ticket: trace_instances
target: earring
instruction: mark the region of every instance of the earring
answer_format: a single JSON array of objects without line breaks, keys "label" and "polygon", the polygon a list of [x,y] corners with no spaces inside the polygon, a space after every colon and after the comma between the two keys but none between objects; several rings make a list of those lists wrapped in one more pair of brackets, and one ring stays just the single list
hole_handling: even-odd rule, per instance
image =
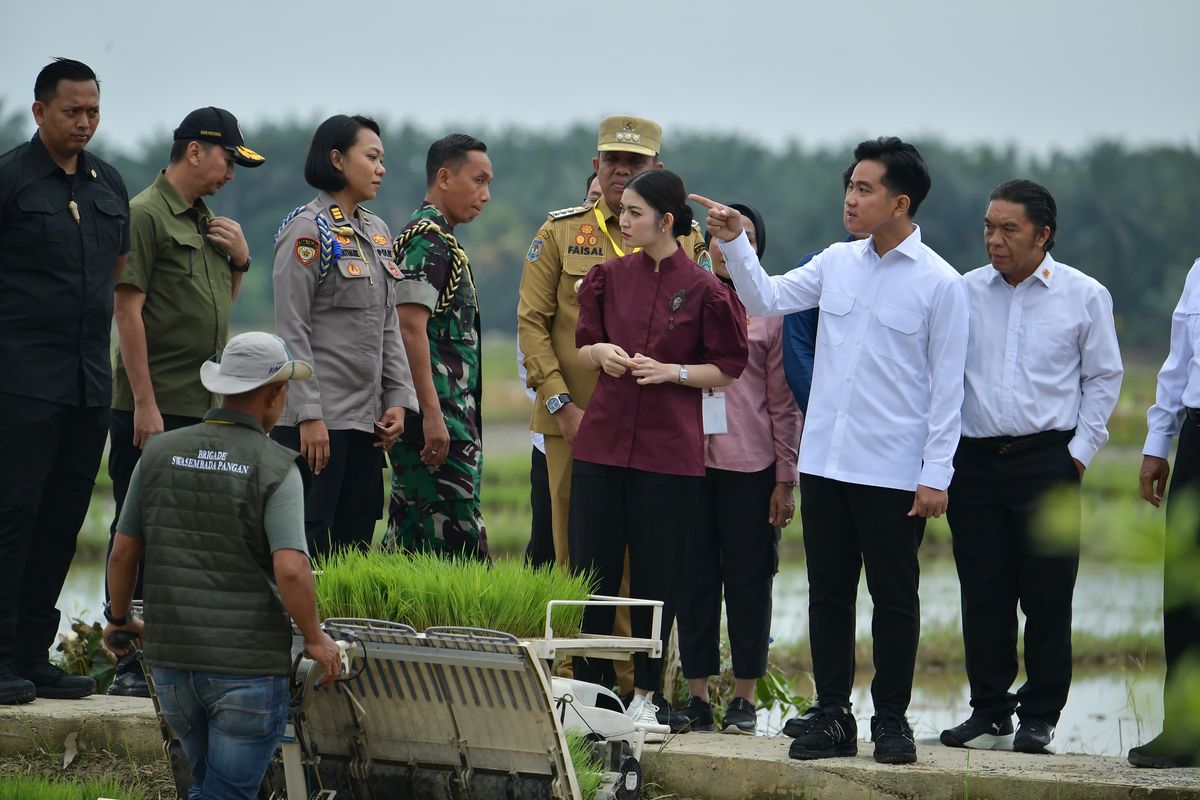
[{"label": "earring", "polygon": [[665,226],[660,226],[660,233],[665,233]]}]

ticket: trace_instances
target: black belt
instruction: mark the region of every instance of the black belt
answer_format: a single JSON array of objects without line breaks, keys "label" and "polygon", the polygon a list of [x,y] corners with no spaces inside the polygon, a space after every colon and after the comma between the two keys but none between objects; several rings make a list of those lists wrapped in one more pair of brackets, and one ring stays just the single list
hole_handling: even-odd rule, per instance
[{"label": "black belt", "polygon": [[963,437],[960,441],[964,444],[986,450],[998,455],[1017,455],[1069,442],[1076,435],[1074,430],[1065,431],[1051,430],[1023,436],[1007,436],[980,438]]},{"label": "black belt", "polygon": [[1185,409],[1187,417],[1193,424],[1200,425],[1200,409],[1194,408],[1187,408]]}]

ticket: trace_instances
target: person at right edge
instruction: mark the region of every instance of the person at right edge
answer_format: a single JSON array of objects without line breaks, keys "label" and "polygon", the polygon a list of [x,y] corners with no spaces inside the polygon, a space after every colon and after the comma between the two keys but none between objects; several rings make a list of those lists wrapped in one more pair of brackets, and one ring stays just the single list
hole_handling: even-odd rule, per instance
[{"label": "person at right edge", "polygon": [[866,240],[833,244],[805,266],[773,278],[763,270],[744,232],[739,211],[695,195],[691,199],[708,206],[707,229],[717,238],[740,298],[752,316],[780,315],[818,305],[820,312],[812,388],[799,455],[801,510],[809,587],[809,625],[817,703],[804,716],[788,722],[784,732],[795,737],[788,755],[801,760],[857,755],[857,726],[849,701],[854,679],[855,608],[858,580],[864,566],[873,604],[874,708],[870,731],[877,763],[904,764],[918,759],[912,731],[905,715],[910,701],[920,627],[918,552],[927,519],[945,513],[955,447],[959,439],[969,307],[962,277],[921,240],[921,230],[912,220],[932,184],[923,158],[911,143],[883,137],[859,143],[854,152],[854,167],[844,200],[844,223],[849,234],[870,234]]},{"label": "person at right edge", "polygon": [[[963,639],[973,713],[965,722],[940,734],[945,746],[1050,753],[1056,725],[1067,698],[1072,676],[1071,607],[1080,554],[1080,487],[1085,468],[1108,437],[1106,425],[1118,399],[1123,371],[1109,292],[1098,281],[1050,256],[1056,237],[1056,203],[1047,189],[1029,180],[1012,180],[993,189],[984,219],[984,242],[990,263],[964,275],[970,303],[970,332],[967,351],[962,428],[947,514],[961,589]],[[1024,640],[1025,682],[1014,694],[1010,690],[1017,675],[1018,602],[1025,615]],[[1015,734],[1011,718],[1014,710],[1021,722]]]},{"label": "person at right edge", "polygon": [[1200,366],[1200,258],[1193,263],[1172,316],[1169,353],[1158,374],[1156,402],[1147,412],[1148,429],[1139,478],[1141,497],[1157,509],[1166,495],[1171,468],[1168,459],[1173,439],[1179,435],[1174,472],[1166,508],[1166,534],[1163,581],[1163,637],[1167,665],[1163,700],[1164,716],[1162,733],[1147,743],[1130,749],[1127,760],[1136,767],[1183,768],[1200,764],[1200,723],[1195,714],[1197,697],[1194,689],[1200,669],[1200,596],[1197,587],[1200,562]]}]

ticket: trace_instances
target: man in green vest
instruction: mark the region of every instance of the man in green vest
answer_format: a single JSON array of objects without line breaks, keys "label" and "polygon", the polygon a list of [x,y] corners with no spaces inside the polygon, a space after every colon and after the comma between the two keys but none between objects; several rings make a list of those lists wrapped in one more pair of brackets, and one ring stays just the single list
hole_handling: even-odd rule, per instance
[{"label": "man in green vest", "polygon": [[[201,423],[150,438],[133,473],[108,564],[105,638],[120,630],[143,635],[145,662],[151,669],[162,713],[191,764],[193,787],[189,797],[254,798],[287,721],[293,619],[304,636],[306,653],[324,669],[323,681],[328,684],[339,671],[339,648],[321,628],[304,532],[303,499],[307,470],[301,457],[266,436],[284,410],[288,381],[310,379],[312,366],[292,358],[281,338],[253,331],[230,339],[219,363],[205,362],[199,373],[205,388],[222,397],[221,407],[209,411]],[[144,553],[144,622],[131,614],[133,588]]]}]

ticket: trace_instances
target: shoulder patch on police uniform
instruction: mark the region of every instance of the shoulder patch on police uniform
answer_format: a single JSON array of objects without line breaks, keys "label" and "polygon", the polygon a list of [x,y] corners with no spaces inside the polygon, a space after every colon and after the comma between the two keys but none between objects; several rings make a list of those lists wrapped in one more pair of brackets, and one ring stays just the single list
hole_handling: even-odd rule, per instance
[{"label": "shoulder patch on police uniform", "polygon": [[300,237],[295,241],[294,250],[295,258],[300,265],[307,266],[315,262],[319,253],[319,247],[318,243],[315,239],[304,237]]},{"label": "shoulder patch on police uniform", "polygon": [[706,271],[711,273],[713,271],[710,253],[706,250],[703,250],[700,254],[697,263]]},{"label": "shoulder patch on police uniform", "polygon": [[527,255],[527,260],[531,262],[537,261],[540,256],[545,241],[541,238],[535,238],[531,244],[530,248]]},{"label": "shoulder patch on police uniform", "polygon": [[335,224],[343,224],[346,220],[343,212],[337,204],[331,204],[328,209],[331,218]]},{"label": "shoulder patch on police uniform", "polygon": [[577,206],[549,212],[548,216],[552,219],[558,219],[575,215],[581,212],[588,210],[588,206]]}]

